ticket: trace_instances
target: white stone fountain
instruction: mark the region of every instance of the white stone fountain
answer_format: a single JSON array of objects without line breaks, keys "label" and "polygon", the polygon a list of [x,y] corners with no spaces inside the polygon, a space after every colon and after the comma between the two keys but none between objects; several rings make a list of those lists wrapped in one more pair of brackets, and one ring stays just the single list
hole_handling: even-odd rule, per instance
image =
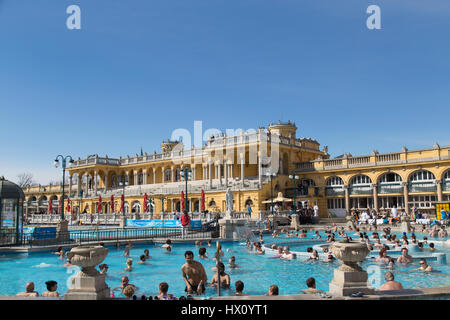
[{"label": "white stone fountain", "polygon": [[105,259],[109,251],[109,250],[101,246],[80,246],[71,249],[67,254],[68,259],[70,259],[71,263],[82,268],[80,272],[72,278],[70,288],[64,296],[64,299],[69,300],[98,300],[110,298],[110,290],[105,281],[105,274],[101,274],[95,267]]},{"label": "white stone fountain", "polygon": [[368,275],[366,271],[362,269],[359,265],[369,253],[366,243],[352,241],[348,242],[342,242],[331,242],[330,249],[335,256],[335,257],[343,262],[339,268],[334,270],[334,278],[330,284],[330,293],[335,296],[347,296],[353,293],[362,292],[367,295],[368,294],[374,294],[374,289],[368,286]]}]

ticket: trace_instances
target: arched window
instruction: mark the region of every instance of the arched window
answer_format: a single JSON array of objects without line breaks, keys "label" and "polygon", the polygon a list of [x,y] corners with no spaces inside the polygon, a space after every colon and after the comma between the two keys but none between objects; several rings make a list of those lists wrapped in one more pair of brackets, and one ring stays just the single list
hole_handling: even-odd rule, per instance
[{"label": "arched window", "polygon": [[433,173],[429,171],[425,170],[415,171],[410,177],[409,180],[408,188],[409,192],[413,193],[424,192],[434,192],[437,190],[437,186],[435,182],[435,177]]},{"label": "arched window", "polygon": [[326,184],[328,186],[343,186],[344,184],[342,178],[335,176],[334,176],[327,179]]},{"label": "arched window", "polygon": [[[450,170],[447,170],[443,176],[442,187],[444,191],[450,191]],[[447,196],[449,199],[450,201],[450,195],[447,195]]]},{"label": "arched window", "polygon": [[[350,182],[350,195],[369,194],[373,193],[372,184],[371,178],[365,175],[358,175],[354,177],[353,177]],[[356,207],[354,208],[360,208],[360,206]],[[361,206],[364,207],[366,206]],[[369,207],[368,205],[367,208]]]},{"label": "arched window", "polygon": [[416,182],[427,181],[427,182],[431,181],[435,181],[435,177],[433,173],[429,171],[425,170],[421,170],[421,171],[414,172],[411,176],[409,180],[412,182]]},{"label": "arched window", "polygon": [[379,178],[378,189],[378,193],[382,194],[393,193],[402,193],[403,191],[402,180],[401,176],[395,173],[385,173]]},{"label": "arched window", "polygon": [[[327,196],[332,196],[343,195],[345,194],[344,185],[342,178],[335,176],[331,176],[333,177],[328,178],[326,182],[326,185],[325,192]],[[341,205],[339,201],[337,202],[333,202],[333,200],[330,204],[331,208],[340,208],[339,206]]]},{"label": "arched window", "polygon": [[114,173],[111,178],[111,186],[113,187],[117,187],[118,185],[118,179],[116,175]]},{"label": "arched window", "polygon": [[395,173],[384,173],[379,179],[379,183],[388,183],[397,182],[401,182],[402,180],[401,176]]},{"label": "arched window", "polygon": [[166,182],[170,182],[171,180],[171,169],[166,169],[164,172],[165,176],[164,177],[164,181]]},{"label": "arched window", "polygon": [[252,206],[253,205],[253,201],[251,199],[247,199],[245,203],[245,206],[249,205]]},{"label": "arched window", "polygon": [[212,199],[209,203],[209,206],[212,207],[216,206],[216,202],[213,200]]},{"label": "arched window", "polygon": [[367,185],[372,183],[371,178],[365,175],[357,175],[351,179],[350,185]]},{"label": "arched window", "polygon": [[134,203],[133,201],[132,208],[132,212],[136,213],[140,213],[141,211],[141,206],[139,201],[135,201]]},{"label": "arched window", "polygon": [[141,185],[143,184],[143,173],[142,172],[138,174],[138,184]]}]

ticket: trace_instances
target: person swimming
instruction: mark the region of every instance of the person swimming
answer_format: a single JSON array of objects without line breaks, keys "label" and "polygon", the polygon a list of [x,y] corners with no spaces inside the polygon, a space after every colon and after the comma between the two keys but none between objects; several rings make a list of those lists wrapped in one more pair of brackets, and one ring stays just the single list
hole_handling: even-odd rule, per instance
[{"label": "person swimming", "polygon": [[123,270],[129,272],[133,270],[132,264],[133,260],[130,258],[126,260],[126,262],[127,268]]},{"label": "person swimming", "polygon": [[229,268],[240,268],[240,266],[235,263],[235,256],[231,256],[229,260],[229,265],[228,263]]},{"label": "person swimming", "polygon": [[199,249],[199,258],[204,259],[208,259],[208,255],[206,251],[206,248],[202,247],[200,248]]}]

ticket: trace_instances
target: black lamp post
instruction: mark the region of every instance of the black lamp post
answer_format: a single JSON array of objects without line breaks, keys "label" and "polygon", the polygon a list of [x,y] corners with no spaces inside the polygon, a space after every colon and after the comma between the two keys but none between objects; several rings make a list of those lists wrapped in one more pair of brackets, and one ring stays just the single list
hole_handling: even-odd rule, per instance
[{"label": "black lamp post", "polygon": [[65,157],[61,155],[58,155],[55,160],[54,163],[54,164],[57,169],[59,165],[59,161],[58,158],[61,158],[62,165],[63,171],[62,191],[62,204],[60,202],[60,205],[62,205],[61,215],[61,220],[64,220],[64,195],[65,177],[66,163],[68,159],[70,159],[69,162],[71,165],[74,161],[70,155]]},{"label": "black lamp post", "polygon": [[190,168],[189,167],[185,167],[180,173],[181,177],[185,180],[185,211],[186,209],[189,213],[189,210],[187,206],[188,192],[188,184],[187,186],[188,180],[191,180],[192,176],[192,172]]},{"label": "black lamp post", "polygon": [[295,214],[296,212],[296,187],[295,180],[300,178],[298,177],[300,176],[298,176],[294,174],[288,176],[290,177],[288,178],[293,179],[294,195],[293,199],[294,203],[293,204]]}]

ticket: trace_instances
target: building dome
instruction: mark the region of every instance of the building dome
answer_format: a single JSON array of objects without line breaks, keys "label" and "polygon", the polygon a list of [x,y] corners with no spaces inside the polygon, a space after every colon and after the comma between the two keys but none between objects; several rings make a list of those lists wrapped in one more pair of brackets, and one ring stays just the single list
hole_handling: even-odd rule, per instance
[{"label": "building dome", "polygon": [[7,180],[3,177],[0,177],[0,199],[25,199],[25,196],[23,190],[16,184],[12,182]]}]

